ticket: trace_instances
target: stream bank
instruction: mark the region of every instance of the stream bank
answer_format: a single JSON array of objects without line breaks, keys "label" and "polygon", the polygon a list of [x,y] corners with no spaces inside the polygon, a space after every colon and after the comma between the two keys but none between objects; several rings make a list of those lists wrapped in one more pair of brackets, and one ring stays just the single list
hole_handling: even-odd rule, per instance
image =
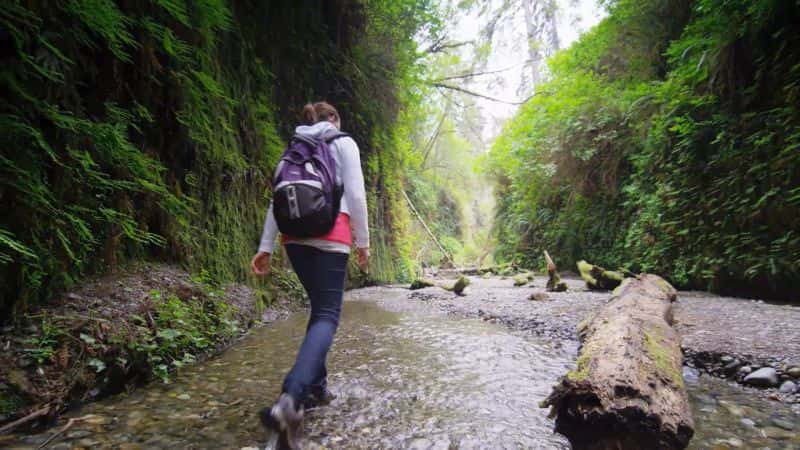
[{"label": "stream bank", "polygon": [[236,341],[255,325],[284,318],[302,306],[299,301],[291,301],[301,293],[287,279],[283,286],[287,294],[278,296],[271,292],[255,290],[242,284],[214,285],[202,276],[193,276],[178,267],[144,264],[119,274],[106,276],[86,283],[80,288],[65,294],[45,308],[25,314],[17,324],[4,327],[0,332],[0,426],[41,412],[41,416],[19,426],[31,431],[54,422],[64,410],[111,395],[131,390],[152,380],[169,381],[183,368],[216,354]]}]

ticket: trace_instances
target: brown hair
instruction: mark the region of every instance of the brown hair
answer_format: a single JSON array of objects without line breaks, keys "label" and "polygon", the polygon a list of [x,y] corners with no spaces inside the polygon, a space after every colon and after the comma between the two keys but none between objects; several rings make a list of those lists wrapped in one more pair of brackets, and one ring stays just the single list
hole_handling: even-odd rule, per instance
[{"label": "brown hair", "polygon": [[329,120],[331,117],[340,118],[338,111],[333,106],[326,102],[317,102],[312,104],[310,103],[306,104],[303,109],[302,114],[303,124],[312,125],[318,122]]}]

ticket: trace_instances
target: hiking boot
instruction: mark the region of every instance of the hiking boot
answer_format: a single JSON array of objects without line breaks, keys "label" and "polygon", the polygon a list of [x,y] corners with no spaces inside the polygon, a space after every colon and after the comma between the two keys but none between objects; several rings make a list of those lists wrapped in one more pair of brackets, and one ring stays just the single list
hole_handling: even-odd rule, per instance
[{"label": "hiking boot", "polygon": [[329,405],[337,396],[328,389],[324,388],[320,390],[312,390],[304,404],[306,410]]},{"label": "hiking boot", "polygon": [[290,448],[294,450],[300,448],[302,436],[302,428],[304,412],[302,407],[298,410],[295,406],[295,401],[290,395],[283,393],[271,408],[264,408],[259,413],[260,419],[263,426],[278,433],[285,433],[286,440]]}]

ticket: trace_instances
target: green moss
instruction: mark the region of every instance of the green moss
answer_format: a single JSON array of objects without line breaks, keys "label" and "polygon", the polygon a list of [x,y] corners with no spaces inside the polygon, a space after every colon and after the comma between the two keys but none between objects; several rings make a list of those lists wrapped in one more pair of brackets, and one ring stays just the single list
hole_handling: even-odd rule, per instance
[{"label": "green moss", "polygon": [[684,384],[680,365],[674,364],[673,355],[664,345],[658,334],[650,332],[645,332],[643,344],[644,348],[651,360],[654,364],[659,374],[676,385],[682,388]]},{"label": "green moss", "polygon": [[566,376],[570,381],[581,381],[587,378],[590,372],[590,362],[592,357],[590,349],[587,347],[583,347],[576,361],[576,368],[573,370],[568,372]]},{"label": "green moss", "polygon": [[0,415],[7,416],[12,414],[18,411],[20,407],[24,404],[23,400],[18,396],[13,393],[4,391],[0,391]]}]

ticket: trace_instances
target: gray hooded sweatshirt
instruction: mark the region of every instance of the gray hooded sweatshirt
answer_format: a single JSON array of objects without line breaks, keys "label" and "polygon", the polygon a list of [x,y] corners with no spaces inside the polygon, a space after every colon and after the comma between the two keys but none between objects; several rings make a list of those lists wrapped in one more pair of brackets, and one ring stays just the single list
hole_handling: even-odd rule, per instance
[{"label": "gray hooded sweatshirt", "polygon": [[[340,212],[348,214],[353,232],[355,245],[359,248],[369,248],[369,233],[365,190],[358,146],[351,137],[343,137],[333,140],[330,147],[336,164],[337,179],[344,184],[344,194],[341,201]],[[274,215],[272,202],[270,202],[259,248],[260,252],[272,253],[278,230]],[[295,131],[296,134],[310,137],[316,140],[320,140],[339,132],[331,122],[323,121],[310,126],[298,126]],[[343,253],[350,253],[350,248],[345,244],[319,239],[310,238],[293,240],[292,243],[311,246],[324,251]]]}]

